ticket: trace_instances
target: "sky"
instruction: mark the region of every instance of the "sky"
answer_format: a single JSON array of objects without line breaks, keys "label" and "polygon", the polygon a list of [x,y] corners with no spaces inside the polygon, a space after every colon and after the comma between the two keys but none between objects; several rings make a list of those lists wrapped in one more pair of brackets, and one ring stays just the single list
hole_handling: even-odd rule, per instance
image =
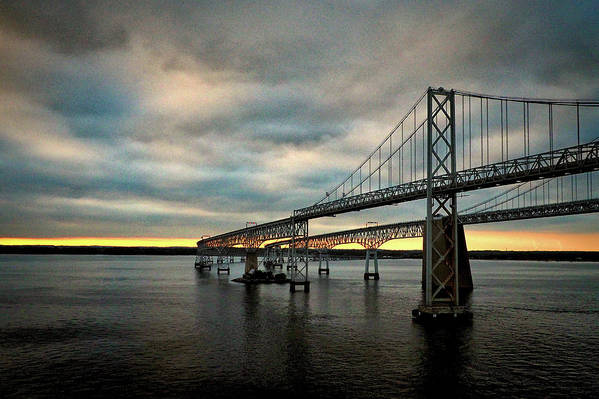
[{"label": "sky", "polygon": [[[14,238],[36,238],[33,242],[146,243],[193,243],[204,234],[212,235],[244,227],[247,221],[264,222],[289,216],[293,210],[310,205],[348,174],[384,137],[429,85],[502,95],[553,98],[599,98],[599,8],[594,1],[558,2],[501,2],[297,1],[293,2],[177,1],[3,1],[0,5],[0,243],[22,243]],[[534,249],[553,248],[598,250],[599,216],[589,215],[468,227],[468,238],[477,249]],[[361,226],[372,219],[384,223],[424,218],[422,201],[398,206],[315,220],[309,225],[313,234]]]}]

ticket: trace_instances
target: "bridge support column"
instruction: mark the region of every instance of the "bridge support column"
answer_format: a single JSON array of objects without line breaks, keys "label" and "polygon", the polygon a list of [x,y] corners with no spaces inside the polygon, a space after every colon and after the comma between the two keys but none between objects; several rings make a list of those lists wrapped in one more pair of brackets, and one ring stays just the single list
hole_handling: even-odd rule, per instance
[{"label": "bridge support column", "polygon": [[232,257],[228,256],[227,256],[223,258],[224,261],[220,263],[217,263],[217,274],[221,274],[221,272],[225,273],[226,272],[229,276],[230,272],[230,263],[232,263]]},{"label": "bridge support column", "polygon": [[198,247],[196,258],[194,263],[194,267],[199,271],[203,271],[206,270],[211,271],[211,267],[213,262],[212,256],[207,254],[208,249],[203,247]]},{"label": "bridge support column", "polygon": [[[436,270],[437,276],[441,279],[446,279],[453,269],[458,269],[459,293],[465,293],[466,294],[473,289],[473,283],[463,225],[458,222],[458,261],[459,267],[454,266],[455,259],[451,260],[450,264],[441,263]],[[450,247],[450,243],[446,239],[441,242],[437,241],[436,246],[432,251],[434,260],[436,254],[445,252]],[[422,289],[426,290],[426,240],[423,239],[423,253],[424,255],[422,265]],[[436,221],[433,225],[433,229],[438,233],[439,229],[452,230],[448,219]],[[451,287],[455,291],[454,281],[450,281],[446,284]],[[433,281],[433,290],[439,289],[439,285]]]},{"label": "bridge support column", "polygon": [[[378,250],[375,248],[372,253],[370,249],[367,249],[366,251],[364,280],[369,280],[371,276],[374,280],[379,280],[380,276],[379,277],[378,264]],[[370,273],[369,270],[369,264],[371,255],[373,255],[373,260],[375,271],[374,273]]]},{"label": "bridge support column", "polygon": [[[291,263],[292,267],[291,271],[290,292],[296,292],[296,286],[303,286],[305,293],[309,292],[310,288],[310,283],[308,279],[309,251],[308,224],[308,220],[298,221],[297,222],[293,216],[291,238],[292,238],[291,247]],[[299,250],[303,252],[303,254],[298,254]]]},{"label": "bridge support column", "polygon": [[249,273],[252,269],[256,270],[258,267],[257,251],[253,249],[248,249],[246,253],[245,262],[245,273]]},{"label": "bridge support column", "polygon": [[[319,250],[319,261],[318,274],[324,273],[328,276],[330,272],[329,267],[329,257],[328,253],[325,253],[323,258],[323,252]],[[322,269],[322,263],[324,259],[326,267]]]}]

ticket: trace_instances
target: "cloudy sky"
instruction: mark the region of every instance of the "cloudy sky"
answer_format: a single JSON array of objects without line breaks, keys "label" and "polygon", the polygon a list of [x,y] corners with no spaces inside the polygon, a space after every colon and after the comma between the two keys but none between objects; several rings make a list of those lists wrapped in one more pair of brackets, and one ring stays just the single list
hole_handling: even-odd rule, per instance
[{"label": "cloudy sky", "polygon": [[[184,237],[191,243],[203,234],[214,234],[245,226],[246,221],[267,222],[315,202],[368,154],[428,86],[443,86],[471,91],[516,96],[559,98],[599,98],[599,9],[595,1],[549,2],[447,2],[349,1],[338,2],[128,1],[0,1],[0,237]],[[420,203],[314,221],[314,233],[361,226],[368,221],[390,222],[423,218],[425,210]],[[594,215],[535,222],[534,230],[548,233],[599,234],[599,219]],[[473,228],[482,231],[530,230],[530,223],[517,222]]]}]

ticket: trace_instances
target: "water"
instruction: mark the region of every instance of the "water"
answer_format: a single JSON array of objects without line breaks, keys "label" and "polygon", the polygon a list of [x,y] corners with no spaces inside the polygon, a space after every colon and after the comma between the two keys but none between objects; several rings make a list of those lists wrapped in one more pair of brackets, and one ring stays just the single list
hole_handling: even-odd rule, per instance
[{"label": "water", "polygon": [[311,267],[311,292],[290,294],[287,285],[246,286],[229,281],[243,272],[242,264],[233,265],[231,276],[193,270],[193,257],[99,256],[26,256],[0,255],[0,398],[85,396],[90,397],[254,397],[274,394],[285,398],[370,397],[430,397],[440,393],[447,397],[597,397],[599,393],[599,265],[586,263],[471,261],[475,288],[472,298],[473,325],[454,328],[427,328],[411,322],[410,313],[420,299],[420,262],[416,260],[381,260],[381,281],[362,281],[362,261],[332,261],[330,276],[318,276]]}]

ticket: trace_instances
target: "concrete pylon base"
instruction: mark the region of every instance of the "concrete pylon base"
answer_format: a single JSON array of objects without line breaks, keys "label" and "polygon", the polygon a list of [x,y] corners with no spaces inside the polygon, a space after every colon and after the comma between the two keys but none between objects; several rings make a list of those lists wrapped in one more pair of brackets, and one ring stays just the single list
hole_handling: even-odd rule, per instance
[{"label": "concrete pylon base", "polygon": [[252,269],[256,270],[258,267],[257,251],[253,250],[248,250],[246,254],[245,265],[245,273],[249,273]]},{"label": "concrete pylon base", "polygon": [[[458,276],[460,293],[471,291],[473,288],[473,283],[467,247],[463,226],[460,222],[458,225],[458,257],[459,255],[458,264]],[[426,240],[424,237],[423,242],[423,251],[422,274],[422,288],[426,290]],[[443,223],[445,229],[451,229],[451,225],[447,223],[448,219],[436,221],[438,223]],[[439,252],[444,252],[446,248],[439,248]],[[433,283],[433,291],[437,288]],[[452,286],[452,281],[447,284]],[[437,272],[440,273],[441,270]]]}]

